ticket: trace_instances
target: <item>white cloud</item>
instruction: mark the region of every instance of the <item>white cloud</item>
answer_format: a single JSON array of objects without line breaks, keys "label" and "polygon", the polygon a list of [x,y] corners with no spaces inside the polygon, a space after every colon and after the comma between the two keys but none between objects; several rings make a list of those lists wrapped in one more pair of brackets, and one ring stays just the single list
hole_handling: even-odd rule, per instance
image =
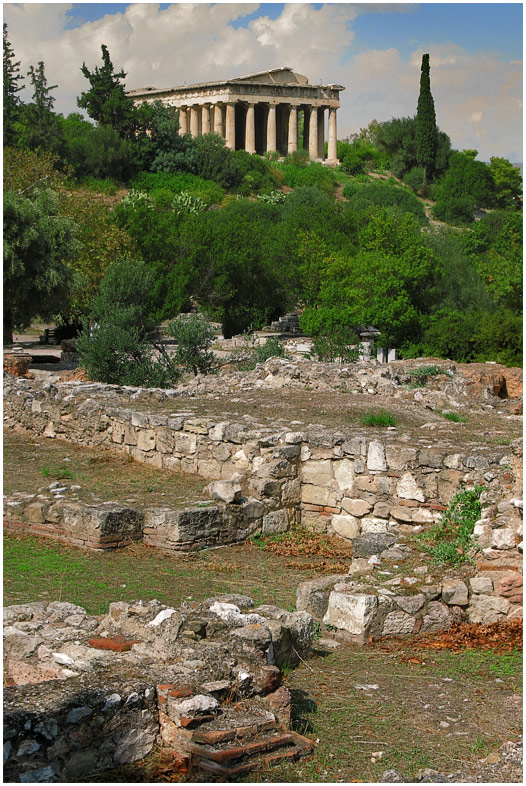
[{"label": "white cloud", "polygon": [[450,135],[455,148],[477,147],[481,159],[488,160],[491,155],[509,156],[511,151],[522,151],[522,63],[505,63],[490,51],[471,55],[458,46],[429,44],[415,51],[407,63],[395,48],[354,54],[353,20],[362,12],[412,11],[412,4],[326,4],[319,10],[308,4],[290,2],[276,20],[263,16],[236,30],[229,22],[257,10],[260,4],[220,3],[177,3],[161,11],[159,3],[141,3],[69,31],[65,29],[71,4],[4,4],[4,19],[8,22],[10,40],[24,73],[40,60],[44,60],[49,84],[57,84],[55,110],[65,113],[76,111],[76,97],[88,86],[79,68],[84,60],[90,69],[100,63],[100,44],[107,44],[115,67],[127,72],[126,86],[132,88],[150,85],[161,87],[226,78],[286,65],[308,76],[311,83],[338,83],[345,85],[338,120],[340,138],[375,119],[384,120],[416,113],[422,52],[430,52],[432,89],[439,127]]}]

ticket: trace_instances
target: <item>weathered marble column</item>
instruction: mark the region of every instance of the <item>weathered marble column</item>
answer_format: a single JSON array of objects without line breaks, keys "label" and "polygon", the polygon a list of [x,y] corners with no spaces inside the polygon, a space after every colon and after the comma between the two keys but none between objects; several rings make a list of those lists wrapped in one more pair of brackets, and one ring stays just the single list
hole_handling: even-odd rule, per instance
[{"label": "weathered marble column", "polygon": [[277,143],[276,132],[276,104],[269,104],[268,108],[267,125],[267,152],[275,152]]},{"label": "weathered marble column", "polygon": [[190,133],[193,138],[197,137],[199,133],[199,125],[198,110],[199,108],[195,106],[190,106]]},{"label": "weathered marble column", "polygon": [[179,134],[184,135],[188,133],[188,125],[187,106],[180,106],[178,112],[179,110]]},{"label": "weathered marble column", "polygon": [[214,114],[214,118],[213,125],[214,133],[218,134],[224,138],[223,121],[223,109],[222,104],[218,103],[212,106],[212,110]]},{"label": "weathered marble column", "polygon": [[321,106],[318,110],[318,158],[323,161],[325,156],[325,108]]},{"label": "weathered marble column", "polygon": [[289,155],[297,150],[298,126],[298,110],[297,106],[291,105],[289,113],[288,134],[288,153]]},{"label": "weathered marble column", "polygon": [[327,159],[331,162],[337,162],[337,126],[336,115],[337,109],[334,107],[330,107],[329,110],[328,133],[328,154]]},{"label": "weathered marble column", "polygon": [[310,107],[309,126],[309,155],[312,160],[316,160],[319,156],[318,139],[318,111],[317,107]]},{"label": "weathered marble column", "polygon": [[256,152],[255,131],[255,103],[248,103],[248,107],[246,112],[245,125],[245,150],[249,153],[253,154]]},{"label": "weathered marble column", "polygon": [[235,103],[226,103],[225,142],[225,146],[233,150],[235,149]]},{"label": "weathered marble column", "polygon": [[210,104],[204,104],[202,107],[202,133],[205,134],[210,133]]},{"label": "weathered marble column", "polygon": [[304,116],[303,129],[303,149],[309,151],[309,131],[310,109],[306,105],[303,109]]}]

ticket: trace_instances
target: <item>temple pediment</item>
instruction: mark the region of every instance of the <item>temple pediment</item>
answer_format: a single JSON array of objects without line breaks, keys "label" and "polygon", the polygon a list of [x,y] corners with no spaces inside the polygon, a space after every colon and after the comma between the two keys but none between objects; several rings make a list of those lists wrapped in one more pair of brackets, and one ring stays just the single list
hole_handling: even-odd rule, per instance
[{"label": "temple pediment", "polygon": [[239,77],[229,80],[232,82],[249,82],[259,84],[304,85],[308,85],[308,78],[295,72],[288,66]]}]

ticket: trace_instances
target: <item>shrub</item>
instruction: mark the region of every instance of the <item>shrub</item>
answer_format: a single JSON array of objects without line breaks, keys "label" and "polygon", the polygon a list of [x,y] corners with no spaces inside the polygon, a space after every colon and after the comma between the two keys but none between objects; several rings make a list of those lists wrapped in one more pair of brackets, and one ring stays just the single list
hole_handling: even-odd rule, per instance
[{"label": "shrub", "polygon": [[170,323],[168,327],[168,333],[176,338],[178,345],[174,357],[174,361],[185,369],[193,372],[196,377],[198,373],[209,374],[215,367],[215,357],[209,349],[215,337],[215,332],[208,322],[202,315],[194,313],[189,315],[181,315]]},{"label": "shrub", "polygon": [[341,166],[342,171],[352,176],[365,173],[365,164],[358,152],[352,150],[346,154],[342,161]]},{"label": "shrub", "polygon": [[268,204],[280,204],[284,203],[286,199],[286,195],[282,191],[278,190],[274,190],[268,194],[262,194],[258,195],[258,200]]},{"label": "shrub", "polygon": [[394,180],[394,186],[384,182],[373,182],[363,186],[355,187],[355,192],[344,190],[343,195],[350,200],[346,209],[355,212],[363,213],[368,211],[373,207],[385,207],[396,208],[401,212],[414,214],[421,225],[427,223],[424,207],[417,197],[407,189],[400,187]]},{"label": "shrub", "polygon": [[454,565],[472,561],[468,553],[473,545],[471,539],[476,521],[480,519],[481,510],[480,497],[483,487],[477,485],[476,487],[456,494],[451,501],[440,522],[431,528],[431,530],[418,536],[419,540],[422,544],[422,549],[430,555],[435,564],[450,564]]},{"label": "shrub", "polygon": [[396,419],[394,415],[384,410],[374,413],[370,413],[362,417],[361,420],[362,425],[372,427],[392,427],[396,426]]},{"label": "shrub", "polygon": [[352,330],[347,330],[343,327],[340,329],[335,329],[329,334],[319,334],[314,338],[312,350],[319,360],[331,362],[338,361],[342,363],[347,362],[356,362],[359,358],[359,352],[355,345],[357,340],[356,333]]},{"label": "shrub", "polygon": [[439,413],[445,418],[452,422],[459,423],[463,423],[467,422],[467,418],[464,417],[454,412],[443,412]]},{"label": "shrub", "polygon": [[465,225],[473,223],[474,219],[474,200],[470,197],[456,197],[446,198],[440,197],[437,201],[432,211],[434,218],[455,225]]},{"label": "shrub", "polygon": [[262,345],[258,344],[256,335],[252,333],[248,332],[243,334],[241,346],[238,346],[228,358],[228,363],[231,363],[241,370],[247,371],[255,369],[256,364],[265,362],[269,357],[287,357],[287,353],[283,344],[278,337],[273,337],[267,338],[266,342]]},{"label": "shrub", "polygon": [[425,171],[423,167],[413,167],[403,178],[405,184],[411,188],[415,192],[421,192],[425,189],[426,181]]},{"label": "shrub", "polygon": [[180,216],[183,215],[198,214],[206,210],[206,203],[198,196],[193,195],[186,191],[183,191],[173,197],[171,204],[171,206],[175,213]]}]

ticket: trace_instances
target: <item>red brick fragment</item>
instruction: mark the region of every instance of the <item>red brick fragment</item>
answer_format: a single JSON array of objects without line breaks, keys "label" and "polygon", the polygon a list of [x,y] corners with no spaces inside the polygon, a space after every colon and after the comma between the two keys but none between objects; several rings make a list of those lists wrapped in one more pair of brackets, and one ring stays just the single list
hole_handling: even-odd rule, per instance
[{"label": "red brick fragment", "polygon": [[140,643],[140,640],[135,640],[125,639],[121,634],[116,634],[107,638],[101,637],[97,637],[89,639],[89,646],[93,648],[118,652],[130,651],[134,643]]},{"label": "red brick fragment", "polygon": [[440,511],[445,511],[447,510],[447,506],[437,503],[431,503],[429,506],[431,510]]},{"label": "red brick fragment", "polygon": [[399,478],[400,476],[401,478],[400,473],[392,471],[387,471],[386,475],[389,477],[394,477]]},{"label": "red brick fragment", "polygon": [[180,725],[184,728],[190,728],[193,726],[197,726],[205,722],[210,721],[214,719],[214,715],[202,715],[194,718],[182,717],[179,719]]},{"label": "red brick fragment", "polygon": [[418,502],[414,500],[409,500],[401,499],[399,500],[398,501],[398,505],[406,507],[418,507],[419,503]]}]

